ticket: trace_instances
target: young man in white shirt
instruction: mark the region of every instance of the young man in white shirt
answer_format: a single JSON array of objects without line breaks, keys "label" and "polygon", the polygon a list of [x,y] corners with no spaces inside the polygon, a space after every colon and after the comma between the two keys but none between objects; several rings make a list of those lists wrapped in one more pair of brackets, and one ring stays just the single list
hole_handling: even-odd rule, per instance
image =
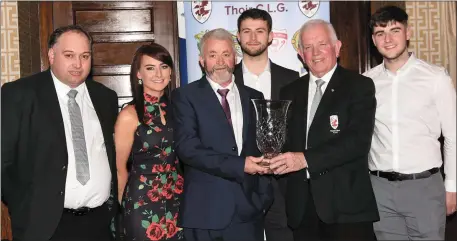
[{"label": "young man in white shirt", "polygon": [[[373,225],[378,240],[430,239],[435,240],[444,240],[446,216],[455,212],[456,208],[456,93],[451,80],[445,69],[416,58],[413,53],[408,53],[407,42],[412,34],[408,24],[408,16],[405,11],[398,7],[388,6],[380,9],[371,17],[370,24],[373,42],[384,59],[383,63],[366,72],[365,75],[373,79],[376,87],[377,108],[375,125],[369,161],[372,183],[376,197],[381,220]],[[438,139],[442,133],[444,137],[444,167],[445,179],[444,183],[439,169],[443,163]]]},{"label": "young man in white shirt", "polygon": [[[262,92],[266,99],[278,100],[280,88],[299,78],[298,72],[282,67],[274,63],[269,59],[268,52],[268,47],[271,43],[273,39],[272,24],[272,18],[268,12],[264,10],[254,8],[245,11],[238,17],[238,30],[237,37],[243,53],[243,60],[235,66],[234,76],[237,83],[242,84]],[[267,241],[289,241],[293,240],[292,232],[287,225],[284,199],[283,194],[285,191],[285,179],[278,177],[273,180],[274,201],[271,207],[266,211],[265,220],[265,232]]]}]

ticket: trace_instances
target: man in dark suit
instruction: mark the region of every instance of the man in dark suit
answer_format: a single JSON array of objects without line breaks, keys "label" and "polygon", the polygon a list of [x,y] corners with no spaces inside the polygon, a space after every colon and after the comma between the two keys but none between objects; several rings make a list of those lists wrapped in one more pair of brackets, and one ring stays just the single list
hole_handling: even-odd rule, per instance
[{"label": "man in dark suit", "polygon": [[101,84],[87,78],[91,67],[91,36],[79,26],[67,26],[56,29],[50,37],[48,55],[50,63],[49,70],[2,85],[1,109],[2,145],[1,165],[3,201],[8,205],[12,222],[13,240],[30,241],[54,240],[61,241],[103,241],[112,239],[110,227],[117,210],[117,180],[113,139],[114,126],[118,111],[116,93]]},{"label": "man in dark suit", "polygon": [[283,88],[280,94],[281,99],[292,100],[290,117],[288,121],[287,143],[285,148],[288,152],[271,159],[270,167],[279,175],[288,173],[286,195],[286,210],[289,224],[294,230],[294,240],[374,240],[372,223],[379,220],[379,216],[368,172],[368,157],[373,129],[376,104],[374,83],[371,79],[345,69],[337,64],[341,43],[337,38],[332,25],[324,20],[310,20],[304,24],[300,30],[300,54],[310,70],[309,74]]},{"label": "man in dark suit", "polygon": [[[235,66],[234,74],[236,83],[245,85],[262,92],[266,99],[278,100],[280,88],[299,78],[298,72],[277,65],[269,59],[267,50],[273,39],[272,26],[272,19],[269,13],[264,10],[254,8],[245,11],[238,17],[238,29],[237,38],[243,52],[243,60]],[[292,231],[288,228],[285,207],[284,196],[286,183],[286,179],[276,175],[272,182],[274,196],[274,200],[269,210],[266,210],[265,217],[265,232],[267,241],[289,241],[293,240]]]},{"label": "man in dark suit", "polygon": [[172,93],[172,101],[174,105],[175,131],[175,141],[177,154],[184,165],[184,177],[185,183],[183,199],[181,204],[179,226],[184,228],[184,236],[187,241],[224,240],[233,240],[258,241],[263,240],[263,212],[270,204],[272,200],[270,177],[258,175],[268,173],[268,168],[264,167],[259,164],[263,159],[255,156],[260,156],[255,139],[255,111],[250,99],[263,99],[262,93],[241,85],[235,84],[232,76],[235,59],[234,48],[230,33],[223,29],[216,29],[206,33],[201,40],[200,64],[204,67],[206,75],[199,80],[177,89]]}]

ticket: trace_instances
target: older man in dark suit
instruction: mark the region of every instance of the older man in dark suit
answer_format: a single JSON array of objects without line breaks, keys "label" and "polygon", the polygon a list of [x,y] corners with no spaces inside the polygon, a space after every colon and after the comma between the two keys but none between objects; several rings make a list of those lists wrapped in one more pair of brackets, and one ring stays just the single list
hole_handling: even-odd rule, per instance
[{"label": "older man in dark suit", "polygon": [[280,98],[292,100],[290,117],[288,121],[288,138],[285,149],[289,152],[272,159],[270,167],[279,175],[287,173],[286,208],[288,223],[294,230],[294,240],[369,240],[374,238],[372,223],[380,219],[368,171],[368,157],[373,129],[376,104],[374,83],[371,79],[345,69],[337,64],[341,43],[337,38],[332,25],[322,20],[310,20],[303,25],[300,31],[300,55],[310,70],[309,74],[281,89]]},{"label": "older man in dark suit", "polygon": [[260,175],[268,172],[268,168],[259,165],[262,159],[256,146],[255,135],[255,111],[250,99],[263,99],[262,93],[248,87],[236,84],[232,76],[235,59],[234,48],[230,33],[223,29],[216,29],[206,33],[202,38],[201,45],[200,64],[204,67],[206,74],[199,80],[177,89],[172,93],[172,100],[174,107],[176,151],[184,167],[184,178],[185,182],[183,201],[181,205],[179,224],[184,228],[185,240],[192,241],[220,240],[263,241],[263,211],[267,209],[272,200],[271,193],[270,177]]}]

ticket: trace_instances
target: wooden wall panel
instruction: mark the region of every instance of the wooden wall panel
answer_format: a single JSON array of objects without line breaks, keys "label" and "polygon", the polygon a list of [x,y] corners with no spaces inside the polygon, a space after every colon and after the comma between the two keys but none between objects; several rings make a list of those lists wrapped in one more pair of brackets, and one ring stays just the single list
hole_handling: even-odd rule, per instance
[{"label": "wooden wall panel", "polygon": [[150,42],[154,41],[155,38],[154,33],[136,32],[131,32],[129,33],[92,33],[91,35],[93,39],[94,42],[99,42],[97,43],[106,42],[145,42],[150,41]]},{"label": "wooden wall panel", "polygon": [[[93,57],[92,61],[93,65],[108,65],[106,64],[115,65],[128,65],[131,63],[133,56],[135,52],[141,45],[146,44],[150,44],[150,42],[136,42],[132,43],[93,43]],[[112,51],[115,49],[117,51]]]},{"label": "wooden wall panel", "polygon": [[342,41],[342,48],[340,53],[339,62],[343,67],[362,73],[370,68],[370,57],[368,32],[368,21],[370,13],[370,2],[352,1],[332,1],[330,4],[330,20],[334,27],[339,39]]},{"label": "wooden wall panel", "polygon": [[152,27],[151,16],[151,10],[103,10],[101,11],[76,11],[75,16],[75,23],[80,25],[84,27],[87,31],[92,32],[121,32],[144,31],[148,32],[153,31]]},{"label": "wooden wall panel", "polygon": [[49,62],[47,54],[48,50],[48,41],[49,37],[54,30],[53,19],[52,20],[53,12],[53,2],[39,2],[39,36],[41,63],[41,70],[45,70],[49,68]]},{"label": "wooden wall panel", "polygon": [[18,11],[18,17],[19,39],[20,67],[20,77],[25,77],[41,71],[40,52],[36,50],[40,50],[40,42],[36,39],[40,39],[38,26],[39,22],[39,2],[29,1],[17,1]]},{"label": "wooden wall panel", "polygon": [[131,96],[130,85],[130,75],[126,75],[106,76],[102,76],[98,75],[100,76],[94,76],[94,80],[101,83],[114,90],[118,95],[118,97],[129,97]]},{"label": "wooden wall panel", "polygon": [[74,1],[73,3],[72,1],[73,10],[77,11],[80,10],[92,10],[96,9],[100,10],[115,9],[141,9],[154,8],[157,2],[155,1],[115,1],[110,2],[106,1]]}]

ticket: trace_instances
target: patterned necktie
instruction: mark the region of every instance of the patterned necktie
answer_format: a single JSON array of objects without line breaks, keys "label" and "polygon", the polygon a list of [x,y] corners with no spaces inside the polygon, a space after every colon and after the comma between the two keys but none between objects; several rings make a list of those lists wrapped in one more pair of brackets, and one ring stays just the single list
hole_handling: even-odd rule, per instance
[{"label": "patterned necktie", "polygon": [[76,177],[79,182],[83,185],[87,183],[90,178],[90,174],[84,133],[84,129],[80,109],[75,99],[75,98],[78,93],[76,90],[73,89],[68,92],[67,96],[69,97],[68,102],[68,109],[71,123],[72,139],[75,159],[76,169]]},{"label": "patterned necktie", "polygon": [[326,82],[321,79],[318,79],[315,81],[317,86],[316,90],[312,103],[309,116],[309,121],[308,126],[310,126],[312,122],[316,111],[321,100],[323,93],[321,88],[324,83]]},{"label": "patterned necktie", "polygon": [[218,89],[217,91],[221,97],[221,104],[224,111],[227,119],[230,125],[232,126],[232,122],[230,109],[229,104],[226,98],[227,95],[229,91],[229,89]]}]

